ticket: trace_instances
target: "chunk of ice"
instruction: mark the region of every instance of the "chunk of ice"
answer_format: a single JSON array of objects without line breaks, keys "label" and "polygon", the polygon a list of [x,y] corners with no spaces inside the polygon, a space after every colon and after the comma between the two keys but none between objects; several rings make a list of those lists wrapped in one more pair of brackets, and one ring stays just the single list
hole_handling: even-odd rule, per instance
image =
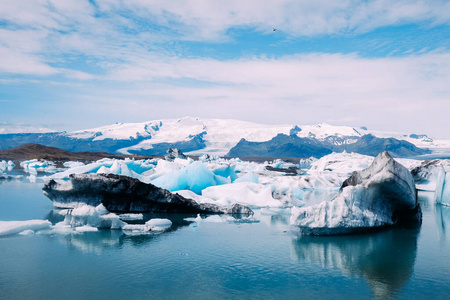
[{"label": "chunk of ice", "polygon": [[26,230],[40,230],[49,228],[51,226],[51,222],[47,220],[30,220],[26,221],[0,221],[0,236],[10,235],[15,234],[22,232]]}]

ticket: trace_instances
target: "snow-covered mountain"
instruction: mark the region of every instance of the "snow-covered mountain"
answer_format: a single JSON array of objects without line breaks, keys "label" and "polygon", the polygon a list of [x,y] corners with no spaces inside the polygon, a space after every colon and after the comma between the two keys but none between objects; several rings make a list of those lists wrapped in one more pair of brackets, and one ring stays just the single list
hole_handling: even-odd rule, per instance
[{"label": "snow-covered mountain", "polygon": [[210,154],[224,156],[243,139],[247,142],[268,142],[280,134],[297,138],[297,142],[314,141],[331,149],[335,146],[355,145],[363,136],[370,134],[378,138],[392,138],[409,142],[419,148],[428,148],[436,150],[450,148],[450,141],[444,140],[435,140],[425,135],[412,134],[408,135],[396,133],[372,131],[365,128],[355,128],[347,126],[335,126],[324,123],[313,125],[298,125],[294,124],[280,125],[267,125],[228,119],[204,119],[189,117],[177,119],[170,119],[156,120],[140,123],[118,123],[101,127],[71,132],[27,134],[8,134],[0,135],[0,148],[4,149],[14,147],[25,143],[32,142],[60,148],[71,151],[101,151],[125,154],[163,154],[168,147],[178,147],[190,155]]}]

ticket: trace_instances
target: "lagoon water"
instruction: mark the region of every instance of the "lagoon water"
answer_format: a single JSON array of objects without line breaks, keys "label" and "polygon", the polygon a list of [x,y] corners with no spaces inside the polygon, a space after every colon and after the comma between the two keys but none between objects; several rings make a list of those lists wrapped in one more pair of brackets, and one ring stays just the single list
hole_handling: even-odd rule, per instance
[{"label": "lagoon water", "polygon": [[[26,236],[17,235],[0,237],[0,299],[247,299],[448,299],[450,294],[450,207],[430,204],[430,194],[422,193],[420,197],[423,214],[423,225],[418,229],[394,229],[370,234],[328,237],[299,237],[289,229],[289,215],[283,214],[268,215],[256,212],[258,223],[223,222],[219,223],[210,222],[190,223],[182,220],[187,216],[177,215],[169,216],[174,224],[170,232],[154,235],[127,235],[119,230],[102,230],[95,232],[64,234],[37,234]],[[12,181],[0,183],[0,220],[48,219],[55,223],[63,219],[54,211],[52,204],[41,192],[42,183]]]}]

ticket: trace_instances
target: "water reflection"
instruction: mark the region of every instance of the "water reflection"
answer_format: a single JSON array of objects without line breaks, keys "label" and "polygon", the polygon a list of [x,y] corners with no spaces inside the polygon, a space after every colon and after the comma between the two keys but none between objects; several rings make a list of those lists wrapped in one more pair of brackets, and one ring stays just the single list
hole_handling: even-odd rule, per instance
[{"label": "water reflection", "polygon": [[439,204],[435,204],[435,217],[440,234],[441,240],[445,240],[449,230],[450,230],[450,207]]},{"label": "water reflection", "polygon": [[69,248],[78,250],[82,252],[100,254],[107,248],[121,246],[123,243],[123,239],[124,233],[120,230],[99,230],[98,232],[76,233],[70,233],[66,235],[58,235],[60,243],[67,245]]},{"label": "water reflection", "polygon": [[434,201],[435,194],[434,192],[424,191],[418,191],[418,201],[421,207],[422,212],[424,213],[432,210],[435,205],[435,199]]},{"label": "water reflection", "polygon": [[418,229],[393,229],[385,231],[366,235],[336,236],[328,237],[306,236],[292,240],[291,255],[293,259],[306,262],[319,264],[324,268],[339,268],[345,276],[365,278],[369,284],[374,295],[381,299],[386,299],[396,295],[409,280],[413,272],[417,249]]},{"label": "water reflection", "polygon": [[[192,223],[184,220],[186,218],[195,217],[195,215],[189,214],[144,214],[143,220],[127,221],[127,223],[139,224],[143,224],[150,219],[157,218],[164,218],[172,221],[172,226],[166,232],[142,232],[136,233],[119,230],[101,229],[95,232],[78,233],[70,229],[66,232],[58,232],[53,235],[58,238],[61,243],[66,245],[71,248],[83,252],[101,254],[105,249],[113,247],[122,247],[125,243],[129,243],[134,247],[138,247],[143,246],[154,240],[160,236],[191,224]],[[65,217],[60,214],[58,209],[54,209],[48,213],[46,218],[54,224],[63,221]]]}]

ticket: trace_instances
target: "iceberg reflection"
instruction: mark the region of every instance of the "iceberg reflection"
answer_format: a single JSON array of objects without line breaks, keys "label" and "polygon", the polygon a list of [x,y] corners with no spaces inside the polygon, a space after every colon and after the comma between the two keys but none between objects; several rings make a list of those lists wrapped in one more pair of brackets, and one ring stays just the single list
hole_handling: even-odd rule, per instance
[{"label": "iceberg reflection", "polygon": [[439,204],[435,204],[435,217],[437,224],[438,229],[439,227],[440,235],[442,240],[445,240],[448,233],[450,229],[450,207]]},{"label": "iceberg reflection", "polygon": [[[105,249],[114,247],[119,248],[128,243],[134,247],[139,247],[151,242],[166,232],[171,232],[177,230],[182,227],[188,226],[191,222],[185,221],[184,218],[195,216],[191,214],[145,214],[144,220],[135,221],[131,221],[132,224],[142,224],[150,219],[161,218],[171,219],[172,225],[169,230],[165,231],[151,232],[136,232],[119,230],[103,229],[93,232],[75,232],[71,227],[65,231],[61,230],[47,232],[47,234],[56,235],[59,239],[60,243],[67,245],[70,248],[81,251],[80,252],[101,254]],[[48,213],[47,217],[51,222],[56,223],[61,221],[65,218],[59,214],[58,210],[53,210]]]},{"label": "iceberg reflection", "polygon": [[318,264],[325,268],[339,268],[345,276],[365,278],[369,284],[374,295],[382,300],[396,295],[409,280],[413,272],[417,249],[418,229],[391,229],[391,230],[364,235],[334,236],[321,237],[313,236],[304,236],[292,240],[291,257],[296,260]]}]

